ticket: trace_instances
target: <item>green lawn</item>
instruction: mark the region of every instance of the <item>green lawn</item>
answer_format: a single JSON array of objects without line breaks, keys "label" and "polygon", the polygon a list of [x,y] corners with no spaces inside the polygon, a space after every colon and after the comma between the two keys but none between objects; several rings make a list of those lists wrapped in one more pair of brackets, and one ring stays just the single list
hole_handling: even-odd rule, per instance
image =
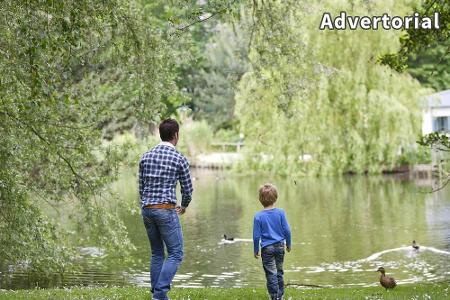
[{"label": "green lawn", "polygon": [[[442,283],[438,284],[408,285],[399,286],[393,290],[386,292],[382,287],[358,288],[335,288],[313,289],[300,289],[288,288],[286,291],[285,299],[389,299],[450,299],[450,283]],[[144,288],[124,287],[125,288],[87,288],[53,289],[27,290],[11,291],[0,290],[0,299],[9,299],[13,300],[18,299],[63,299],[150,299],[150,294],[149,290]],[[185,288],[175,288],[169,294],[170,299],[220,299],[268,299],[266,290],[261,288],[232,288],[228,289],[216,288],[203,288],[199,289]]]}]

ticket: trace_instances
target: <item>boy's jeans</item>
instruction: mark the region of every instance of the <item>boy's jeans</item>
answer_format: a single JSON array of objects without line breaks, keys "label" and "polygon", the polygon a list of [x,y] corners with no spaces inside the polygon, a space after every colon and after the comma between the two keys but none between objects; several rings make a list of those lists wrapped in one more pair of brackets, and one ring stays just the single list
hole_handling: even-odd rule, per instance
[{"label": "boy's jeans", "polygon": [[269,293],[272,300],[277,300],[282,299],[284,292],[283,269],[283,263],[285,251],[284,248],[284,242],[280,242],[264,247],[261,251],[261,255],[263,266],[265,272],[267,283],[267,288]]},{"label": "boy's jeans", "polygon": [[[150,266],[151,290],[153,294],[153,299],[163,300],[167,300],[167,293],[170,289],[170,285],[183,258],[183,239],[181,227],[178,216],[175,209],[167,209],[145,208],[142,211],[144,223],[150,243],[152,256]],[[164,251],[164,245],[166,246],[168,254],[167,259],[164,260],[165,256]]]}]

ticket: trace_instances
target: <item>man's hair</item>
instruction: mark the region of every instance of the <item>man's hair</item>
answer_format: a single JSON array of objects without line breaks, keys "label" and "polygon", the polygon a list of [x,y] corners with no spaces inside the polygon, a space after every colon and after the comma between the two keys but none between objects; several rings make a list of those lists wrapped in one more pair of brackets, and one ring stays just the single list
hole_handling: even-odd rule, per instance
[{"label": "man's hair", "polygon": [[278,196],[277,189],[273,184],[271,184],[267,183],[267,184],[262,185],[259,190],[259,200],[264,207],[270,206],[276,202]]},{"label": "man's hair", "polygon": [[160,137],[162,141],[168,141],[172,140],[175,136],[175,134],[179,132],[179,125],[177,121],[169,118],[169,119],[164,120],[160,123],[159,127],[159,131]]}]

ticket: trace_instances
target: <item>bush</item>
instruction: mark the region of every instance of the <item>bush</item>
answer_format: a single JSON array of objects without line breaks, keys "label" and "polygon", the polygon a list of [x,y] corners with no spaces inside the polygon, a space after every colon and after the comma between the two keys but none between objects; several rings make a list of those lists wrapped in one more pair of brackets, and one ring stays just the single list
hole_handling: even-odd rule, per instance
[{"label": "bush", "polygon": [[192,159],[195,159],[196,155],[207,152],[209,150],[213,137],[213,132],[211,128],[206,121],[194,121],[188,120],[181,124],[180,131],[180,136],[179,147],[180,151],[187,155]]}]

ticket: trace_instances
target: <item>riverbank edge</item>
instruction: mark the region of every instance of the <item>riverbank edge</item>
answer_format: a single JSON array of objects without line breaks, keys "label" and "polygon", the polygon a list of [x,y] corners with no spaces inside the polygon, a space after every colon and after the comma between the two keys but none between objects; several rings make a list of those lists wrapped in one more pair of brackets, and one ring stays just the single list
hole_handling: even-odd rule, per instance
[{"label": "riverbank edge", "polygon": [[[387,291],[380,286],[368,287],[301,289],[293,288],[287,288],[285,294],[285,299],[387,299],[450,299],[450,282],[437,283],[415,284],[401,285],[392,290]],[[77,288],[53,289],[16,290],[14,291],[0,290],[0,299],[16,300],[29,299],[33,300],[48,299],[151,299],[149,288],[129,287],[75,287]],[[188,300],[203,299],[268,299],[268,295],[265,288],[175,288],[170,291],[169,295],[170,299]]]}]

